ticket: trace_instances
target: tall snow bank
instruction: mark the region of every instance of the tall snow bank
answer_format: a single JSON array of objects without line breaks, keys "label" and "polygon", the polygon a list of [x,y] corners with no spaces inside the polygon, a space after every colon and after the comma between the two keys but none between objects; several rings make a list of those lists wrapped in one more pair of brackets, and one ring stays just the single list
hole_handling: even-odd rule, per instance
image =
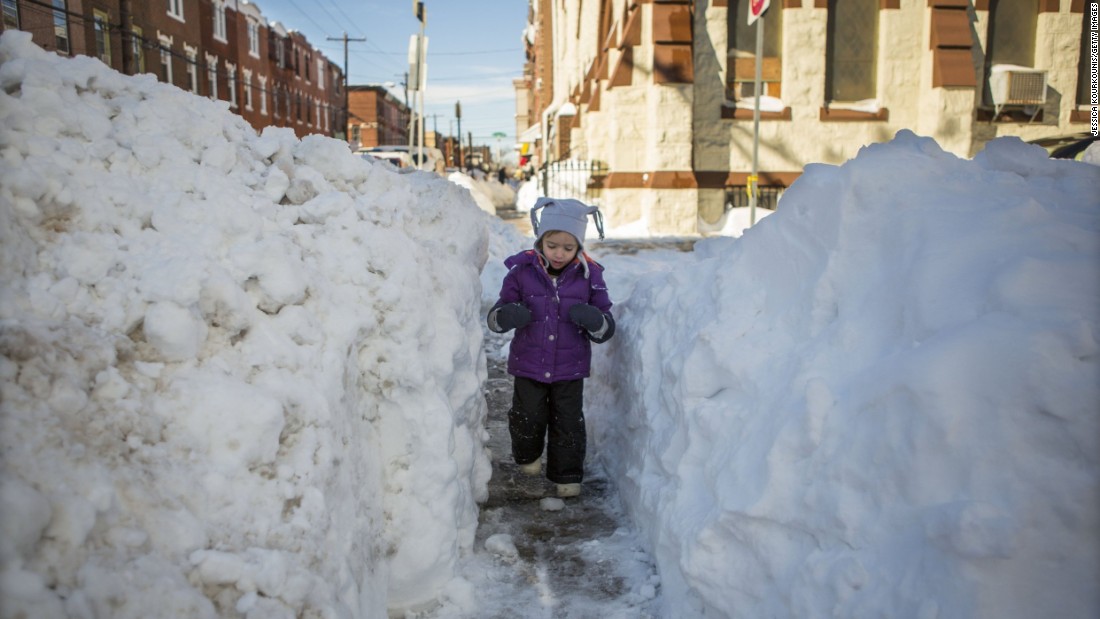
[{"label": "tall snow bank", "polygon": [[453,578],[458,553],[470,549],[489,472],[484,446],[479,272],[487,253],[487,221],[463,190],[431,174],[398,175],[352,155],[343,142],[270,128],[260,136],[225,106],[143,77],[126,77],[85,56],[67,60],[33,46],[27,33],[8,31],[0,39],[0,422],[0,594],[3,616],[217,617],[385,617],[387,610],[429,601]]},{"label": "tall snow bank", "polygon": [[814,165],[785,194],[782,208],[740,238],[701,241],[681,263],[640,278],[617,311],[619,332],[596,358],[587,396],[594,440],[632,515],[653,545],[669,617],[1094,617],[1100,615],[1100,345],[1100,172],[1087,164],[1047,160],[1043,151],[1012,138],[993,141],[972,162],[955,158],[927,139],[903,131],[891,142],[868,147],[842,167]]},{"label": "tall snow bank", "polygon": [[448,180],[469,190],[473,198],[480,208],[490,214],[496,214],[498,208],[512,207],[516,201],[516,191],[509,185],[485,178],[474,178],[462,172],[454,171],[447,176]]}]

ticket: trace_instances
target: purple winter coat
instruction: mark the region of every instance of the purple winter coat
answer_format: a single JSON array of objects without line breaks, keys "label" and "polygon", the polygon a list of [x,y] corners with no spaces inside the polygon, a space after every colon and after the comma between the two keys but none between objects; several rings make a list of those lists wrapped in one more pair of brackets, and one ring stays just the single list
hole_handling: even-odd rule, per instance
[{"label": "purple winter coat", "polygon": [[[510,269],[505,277],[496,307],[511,303],[521,303],[531,311],[532,319],[529,324],[516,330],[510,349],[507,369],[510,374],[546,383],[589,377],[591,357],[591,342],[588,332],[569,320],[569,308],[578,303],[589,303],[603,312],[613,331],[613,320],[610,314],[612,304],[602,275],[603,267],[582,253],[561,272],[556,287],[536,251],[532,248],[505,259],[505,265]],[[612,331],[608,331],[604,339],[610,337]]]}]

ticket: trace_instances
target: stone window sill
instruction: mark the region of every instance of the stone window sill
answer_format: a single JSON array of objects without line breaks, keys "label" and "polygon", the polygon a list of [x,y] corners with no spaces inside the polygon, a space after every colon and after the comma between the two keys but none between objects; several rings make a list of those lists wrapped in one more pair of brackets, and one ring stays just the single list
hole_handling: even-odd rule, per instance
[{"label": "stone window sill", "polygon": [[847,109],[829,108],[824,106],[820,108],[819,120],[825,122],[842,122],[863,121],[884,122],[889,120],[889,110],[883,107],[876,112],[870,112]]},{"label": "stone window sill", "polygon": [[[753,120],[753,110],[723,105],[721,112],[721,118],[732,120]],[[788,105],[782,112],[764,111],[760,111],[760,121],[787,121],[791,120],[791,109]]]}]

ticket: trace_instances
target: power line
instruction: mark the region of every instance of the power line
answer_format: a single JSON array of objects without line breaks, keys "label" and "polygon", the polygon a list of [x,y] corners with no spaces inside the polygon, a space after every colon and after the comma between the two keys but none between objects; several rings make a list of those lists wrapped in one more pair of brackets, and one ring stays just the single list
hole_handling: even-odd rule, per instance
[{"label": "power line", "polygon": [[300,7],[292,0],[287,0],[288,4],[296,9],[312,23],[322,32],[326,32],[326,29],[319,24],[305,11]]},{"label": "power line", "polygon": [[449,81],[465,81],[489,78],[495,78],[506,77],[510,75],[514,77],[522,77],[521,73],[515,70],[505,70],[500,72],[486,73],[470,76],[450,77],[444,78],[440,77],[431,79],[432,82]]},{"label": "power line", "polygon": [[[356,22],[350,17],[341,9],[339,5],[332,0],[328,0],[331,5],[344,17],[346,24],[352,24]],[[363,38],[367,38],[365,34],[360,30],[358,30],[358,34]]]},{"label": "power line", "polygon": [[[344,106],[345,124],[350,113],[348,79],[348,45],[349,41],[365,42],[367,38],[358,38],[352,39],[348,37],[345,31],[342,36],[344,53],[344,70],[343,74],[344,80]],[[328,36],[326,40],[339,40]]]},{"label": "power line", "polygon": [[[520,48],[513,48],[511,49],[485,50],[471,51],[445,52],[429,52],[427,56],[453,56],[470,55],[493,54],[524,51]],[[392,52],[384,51],[380,50],[376,52],[360,52],[363,53],[376,53],[384,55],[399,56],[405,55],[405,52]]]}]

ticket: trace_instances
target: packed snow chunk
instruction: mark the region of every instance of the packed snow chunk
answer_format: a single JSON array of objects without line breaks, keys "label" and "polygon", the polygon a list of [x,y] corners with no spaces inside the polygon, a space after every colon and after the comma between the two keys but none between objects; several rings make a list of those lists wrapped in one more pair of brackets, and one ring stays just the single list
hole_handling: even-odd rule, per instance
[{"label": "packed snow chunk", "polygon": [[545,511],[561,511],[565,506],[565,502],[559,498],[553,497],[547,497],[540,500],[540,508]]},{"label": "packed snow chunk", "polygon": [[6,563],[0,570],[0,596],[4,601],[3,615],[13,617],[67,617],[64,603],[59,595],[48,587],[46,582],[40,574],[22,569],[16,565]]},{"label": "packed snow chunk", "polygon": [[[962,616],[986,617],[1100,616],[1100,415],[1100,175],[1091,164],[1048,160],[1042,151],[1015,139],[996,139],[971,162],[943,152],[933,140],[902,131],[892,142],[868,146],[843,166],[811,165],[783,196],[783,206],[738,239],[707,240],[670,267],[642,275],[615,307],[619,331],[607,345],[597,348],[586,396],[592,441],[656,557],[666,612],[679,617]],[[609,259],[608,284],[615,293],[614,264]]]},{"label": "packed snow chunk", "polygon": [[207,332],[206,324],[195,309],[182,307],[172,302],[152,303],[146,311],[143,326],[143,331],[146,339],[157,352],[161,361],[181,361],[196,358],[205,340]]},{"label": "packed snow chunk", "polygon": [[487,258],[489,219],[466,192],[434,174],[397,174],[362,161],[341,141],[313,135],[300,141],[289,128],[257,132],[223,103],[196,96],[147,76],[123,77],[92,57],[65,58],[39,49],[24,31],[0,34],[0,144],[0,288],[0,348],[0,492],[6,505],[0,529],[0,590],[6,614],[34,616],[382,616],[450,595],[460,555],[470,552],[491,466],[485,449],[480,271]]},{"label": "packed snow chunk", "polygon": [[216,372],[197,371],[179,374],[166,391],[157,412],[170,424],[184,431],[187,437],[181,439],[220,466],[242,468],[274,462],[279,446],[279,440],[285,421],[281,402],[267,392]]},{"label": "packed snow chunk", "polygon": [[511,535],[502,533],[493,535],[486,539],[485,544],[486,550],[496,555],[506,559],[512,560],[518,557],[518,551],[514,543]]},{"label": "packed snow chunk", "polygon": [[29,553],[38,542],[52,516],[50,504],[44,495],[18,477],[4,476],[0,481],[0,502],[4,507],[5,515],[0,521],[0,560],[6,565],[16,557]]}]

